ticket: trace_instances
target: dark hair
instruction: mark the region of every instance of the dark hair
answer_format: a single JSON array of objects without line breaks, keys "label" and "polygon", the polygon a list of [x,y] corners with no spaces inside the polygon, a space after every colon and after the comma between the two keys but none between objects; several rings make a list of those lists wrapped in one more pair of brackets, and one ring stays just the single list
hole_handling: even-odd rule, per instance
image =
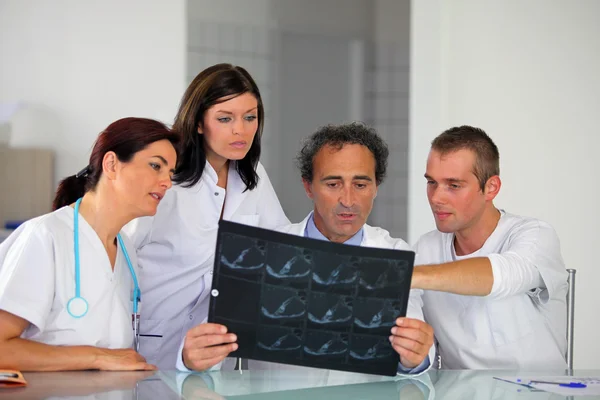
[{"label": "dark hair", "polygon": [[53,211],[60,208],[73,203],[87,192],[95,189],[102,174],[102,162],[106,153],[112,151],[121,162],[128,162],[133,158],[134,154],[142,150],[152,143],[161,140],[169,140],[175,147],[179,141],[179,136],[168,128],[161,122],[150,119],[129,117],[115,121],[100,133],[95,143],[87,166],[77,174],[63,179],[59,185],[53,203]]},{"label": "dark hair", "polygon": [[296,158],[297,163],[300,170],[302,178],[308,182],[312,182],[313,176],[313,164],[314,158],[321,148],[327,145],[340,149],[346,144],[359,144],[368,148],[374,156],[376,165],[375,172],[376,181],[377,185],[381,184],[385,178],[389,152],[387,145],[374,129],[363,124],[354,122],[354,123],[339,125],[328,125],[320,128],[305,141],[302,148]]},{"label": "dark hair", "polygon": [[499,162],[499,152],[497,147],[492,140],[482,129],[465,125],[451,128],[442,133],[433,140],[430,147],[443,155],[460,150],[469,150],[473,151],[476,157],[475,163],[473,167],[473,172],[479,182],[481,190],[484,191],[486,182],[493,176],[499,175],[500,171]]},{"label": "dark hair", "polygon": [[236,162],[236,169],[245,185],[247,190],[252,190],[257,186],[259,178],[256,169],[261,153],[261,139],[264,122],[264,108],[258,87],[252,77],[244,68],[227,64],[217,64],[206,69],[199,73],[190,84],[181,101],[173,127],[183,137],[180,161],[174,177],[175,181],[185,187],[190,187],[194,185],[201,179],[206,163],[206,157],[203,139],[198,133],[198,124],[203,125],[205,112],[213,105],[223,102],[222,98],[250,93],[255,97],[258,103],[258,129],[248,152],[244,158]]}]

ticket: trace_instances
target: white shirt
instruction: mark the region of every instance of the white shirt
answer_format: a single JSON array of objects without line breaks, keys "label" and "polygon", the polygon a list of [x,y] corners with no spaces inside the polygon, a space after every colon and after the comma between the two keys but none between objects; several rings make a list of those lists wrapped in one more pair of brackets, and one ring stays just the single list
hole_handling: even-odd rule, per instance
[{"label": "white shirt", "polygon": [[289,223],[281,207],[263,166],[258,163],[257,170],[259,177],[258,187],[244,192],[245,186],[235,168],[235,163],[231,161],[226,190],[217,186],[218,178],[214,169],[207,163],[201,180],[189,189],[175,184],[160,202],[156,216],[136,219],[125,228],[134,242],[140,267],[140,283],[144,308],[141,316],[140,331],[140,352],[148,361],[162,369],[175,369],[178,351],[187,331],[207,319],[218,225],[222,212],[225,220],[266,228],[270,228]]},{"label": "white shirt", "polygon": [[[308,378],[335,384],[350,384],[365,378],[363,374],[353,373],[335,370],[331,370],[275,363],[256,360],[248,360],[248,370],[270,370],[274,378],[283,371],[299,371]],[[388,231],[378,227],[374,227],[364,224],[362,231],[362,241],[359,246],[366,247],[392,249],[412,251],[411,247],[401,239],[392,238]],[[410,293],[407,309],[407,317],[424,321],[422,310],[421,290],[412,289]],[[289,224],[276,229],[281,232],[304,237],[307,225],[312,216],[312,211],[302,222],[295,224]],[[234,359],[228,358],[220,365],[214,366],[211,370],[220,369],[233,369]],[[435,355],[435,346],[432,345],[429,352],[429,367],[412,377],[428,371],[434,363]],[[182,362],[178,362],[178,371],[189,371]],[[278,382],[282,385],[279,390],[286,389],[285,382]]]},{"label": "white shirt", "polygon": [[[80,274],[81,295],[88,303],[88,313],[80,318],[74,318],[67,312],[66,304],[75,295],[74,258],[73,208],[67,206],[53,212],[25,222],[5,241],[0,245],[0,309],[25,319],[31,324],[20,337],[52,345],[88,345],[106,348],[130,348],[133,342],[132,319],[132,302],[130,298],[133,288],[131,274],[119,245],[113,273],[107,253],[99,237],[90,225],[79,215]],[[122,236],[134,267],[136,263],[135,253],[127,238]]]},{"label": "white shirt", "polygon": [[565,368],[567,274],[560,252],[559,240],[554,230],[546,223],[536,219],[517,216],[501,211],[501,217],[495,230],[479,250],[467,256],[457,257],[454,250],[454,235],[433,231],[421,237],[415,247],[417,253],[416,264],[436,264],[474,257],[488,257],[491,263],[494,281],[491,293],[486,297],[460,295],[426,290],[423,297],[425,318],[434,328],[442,360],[442,368],[459,369],[534,369]]}]

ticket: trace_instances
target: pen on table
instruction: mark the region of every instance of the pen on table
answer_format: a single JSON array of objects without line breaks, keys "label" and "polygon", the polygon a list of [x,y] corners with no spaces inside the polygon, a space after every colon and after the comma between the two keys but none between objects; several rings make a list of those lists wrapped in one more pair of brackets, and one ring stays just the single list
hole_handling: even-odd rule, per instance
[{"label": "pen on table", "polygon": [[529,382],[529,384],[535,383],[540,384],[546,384],[557,385],[562,387],[577,388],[583,388],[587,387],[587,385],[583,383],[579,382],[560,382],[540,381],[534,380]]},{"label": "pen on table", "polygon": [[18,378],[19,376],[18,374],[14,373],[0,373],[0,378],[6,377],[7,378]]}]

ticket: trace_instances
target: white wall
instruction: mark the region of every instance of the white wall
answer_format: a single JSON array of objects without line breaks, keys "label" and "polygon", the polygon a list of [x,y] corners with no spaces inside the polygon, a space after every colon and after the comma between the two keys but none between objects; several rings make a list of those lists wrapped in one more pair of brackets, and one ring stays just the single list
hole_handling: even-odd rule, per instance
[{"label": "white wall", "polygon": [[126,1],[110,0],[95,2],[71,0],[37,1],[1,0],[0,5],[0,102],[24,101],[28,106],[16,116],[11,141],[16,147],[42,146],[54,149],[57,155],[56,180],[74,173],[87,164],[92,144],[98,133],[111,122],[121,117],[136,116],[156,118],[171,123],[185,86],[186,32],[185,1],[137,0]]},{"label": "white wall", "polygon": [[325,35],[360,38],[372,35],[373,26],[374,25],[372,0],[271,0],[271,4],[281,30],[288,32]]},{"label": "white wall", "polygon": [[237,24],[242,26],[277,27],[287,32],[341,36],[356,36],[371,35],[373,27],[373,9],[370,0],[256,0],[249,1],[240,0],[188,0],[189,20],[220,22],[219,23]]},{"label": "white wall", "polygon": [[187,0],[187,16],[189,20],[210,21],[224,23],[247,25],[263,27],[271,22],[273,13],[271,5],[271,0],[254,0],[250,1],[230,0],[221,0],[217,1],[209,0]]},{"label": "white wall", "polygon": [[366,47],[372,51],[371,59],[367,59],[367,75],[365,96],[366,110],[366,122],[372,124],[379,134],[386,142],[391,152],[388,160],[387,177],[379,189],[374,208],[368,221],[371,225],[385,227],[394,237],[407,238],[408,194],[407,182],[408,174],[409,81],[410,59],[410,0],[377,0],[371,4],[374,9],[374,22],[373,43]]},{"label": "white wall", "polygon": [[412,3],[411,95],[409,237],[413,243],[420,234],[434,227],[426,199],[423,174],[430,141],[445,128],[461,124],[480,126],[495,140],[500,150],[503,187],[495,205],[514,213],[538,217],[551,223],[560,235],[562,251],[567,267],[578,269],[576,305],[575,368],[600,368],[600,343],[597,339],[600,328],[598,285],[600,281],[600,263],[594,250],[598,245],[597,228],[600,224],[599,189],[597,182],[597,150],[600,146],[600,95],[600,25],[596,22],[600,12],[600,2],[589,0],[570,2],[559,0],[508,0],[500,2],[472,0],[451,1],[419,0]]},{"label": "white wall", "polygon": [[407,0],[376,0],[369,5],[373,8],[374,18],[373,26],[374,38],[377,42],[390,43],[395,43],[403,49],[408,49],[410,42],[410,24],[407,22],[410,16],[411,1]]}]

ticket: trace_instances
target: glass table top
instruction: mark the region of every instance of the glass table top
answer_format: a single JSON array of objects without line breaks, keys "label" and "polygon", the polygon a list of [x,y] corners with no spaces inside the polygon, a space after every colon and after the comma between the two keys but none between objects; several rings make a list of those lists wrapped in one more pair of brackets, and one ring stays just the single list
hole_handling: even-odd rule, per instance
[{"label": "glass table top", "polygon": [[[564,371],[509,371],[433,370],[420,376],[408,378],[375,376],[324,370],[304,371],[282,370],[278,371],[236,371],[189,374],[172,371],[140,372],[110,372],[96,371],[36,373],[23,373],[29,385],[24,388],[0,389],[0,399],[111,399],[128,400],[163,399],[167,400],[224,399],[278,399],[343,400],[366,399],[425,399],[429,400],[498,399],[561,399],[572,398],[540,391],[494,379],[499,376],[539,376],[566,375]],[[574,371],[573,376],[600,376],[600,370]],[[588,399],[600,397],[577,397]]]}]

